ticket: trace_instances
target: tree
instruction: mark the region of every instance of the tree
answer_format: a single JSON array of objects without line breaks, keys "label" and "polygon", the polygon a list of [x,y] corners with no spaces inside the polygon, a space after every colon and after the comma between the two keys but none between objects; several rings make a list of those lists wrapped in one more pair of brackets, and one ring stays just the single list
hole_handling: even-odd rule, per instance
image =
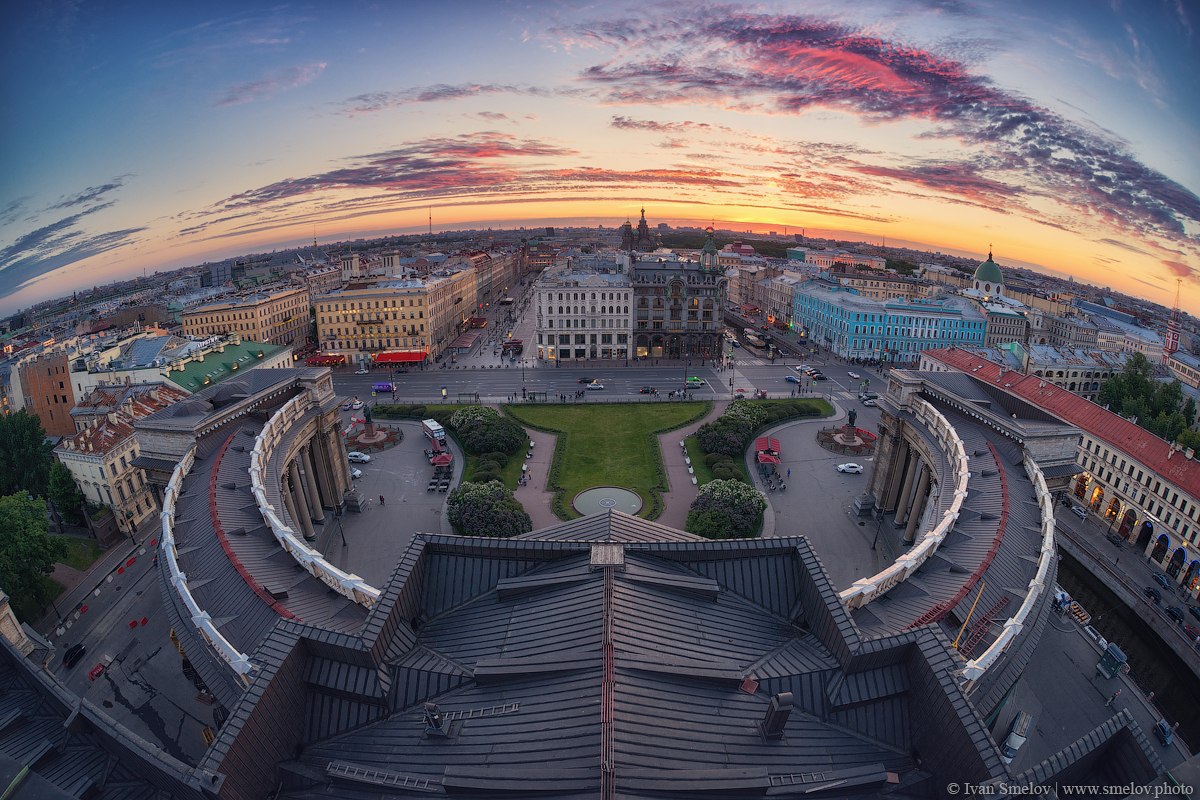
[{"label": "tree", "polygon": [[59,512],[73,524],[78,524],[83,521],[81,508],[84,498],[70,471],[62,462],[55,460],[50,469],[48,485],[48,499],[52,502]]},{"label": "tree", "polygon": [[690,508],[685,530],[711,538],[742,538],[757,535],[767,501],[756,488],[736,480],[713,480],[700,488]]},{"label": "tree", "polygon": [[483,483],[465,482],[450,495],[448,502],[448,514],[450,522],[460,534],[472,536],[509,537],[532,531],[531,519],[510,491],[496,479]]},{"label": "tree", "polygon": [[54,563],[66,555],[66,547],[62,542],[49,536],[46,505],[44,500],[32,497],[27,491],[0,497],[0,586],[14,598],[14,607],[40,610],[48,600],[44,577],[52,572]]},{"label": "tree", "polygon": [[37,416],[23,409],[14,414],[0,417],[0,494],[7,495],[24,490],[35,496],[42,497],[46,494],[52,460],[52,445],[47,441],[45,432]]}]

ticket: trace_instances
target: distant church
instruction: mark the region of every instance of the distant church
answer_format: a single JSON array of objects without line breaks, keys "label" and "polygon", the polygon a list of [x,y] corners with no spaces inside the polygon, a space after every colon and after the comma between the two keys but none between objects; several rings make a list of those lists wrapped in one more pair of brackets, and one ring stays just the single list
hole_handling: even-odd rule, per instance
[{"label": "distant church", "polygon": [[621,250],[625,251],[652,252],[657,248],[658,244],[649,229],[645,214],[644,206],[641,210],[641,218],[635,231],[628,218],[621,228]]}]

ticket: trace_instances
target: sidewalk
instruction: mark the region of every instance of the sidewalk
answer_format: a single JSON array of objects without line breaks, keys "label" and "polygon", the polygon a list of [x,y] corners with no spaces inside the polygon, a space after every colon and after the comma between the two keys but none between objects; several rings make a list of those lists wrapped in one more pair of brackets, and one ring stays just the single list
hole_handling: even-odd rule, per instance
[{"label": "sidewalk", "polygon": [[531,519],[533,531],[555,525],[561,522],[553,512],[551,505],[555,493],[546,489],[546,483],[557,439],[555,435],[539,430],[526,428],[526,433],[534,444],[531,458],[524,460],[529,468],[528,474],[530,479],[527,485],[517,487],[514,491],[514,496],[524,507]]},{"label": "sidewalk", "polygon": [[685,460],[686,453],[680,445],[680,441],[691,435],[703,425],[719,417],[729,405],[729,400],[716,400],[709,414],[687,426],[659,435],[658,442],[666,470],[668,491],[663,493],[664,509],[657,522],[680,530],[684,529],[690,505],[696,496],[698,489],[692,482],[693,477]]},{"label": "sidewalk", "polygon": [[[64,591],[56,598],[43,616],[33,626],[38,632],[48,635],[54,632],[61,622],[77,614],[78,610],[93,593],[102,590],[107,578],[126,565],[129,559],[137,557],[151,538],[157,543],[158,530],[157,525],[139,530],[137,543],[125,538],[114,544],[101,554],[86,571],[80,571],[62,564],[56,564],[51,577],[65,586]],[[157,524],[158,518],[157,514],[150,518]]]}]

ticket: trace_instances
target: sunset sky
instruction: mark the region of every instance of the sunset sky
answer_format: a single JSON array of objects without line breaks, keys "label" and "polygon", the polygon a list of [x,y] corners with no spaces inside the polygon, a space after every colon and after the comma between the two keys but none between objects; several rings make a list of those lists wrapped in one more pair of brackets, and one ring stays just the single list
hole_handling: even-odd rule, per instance
[{"label": "sunset sky", "polygon": [[121,3],[51,2],[10,4],[0,38],[5,127],[0,157],[0,313],[115,278],[296,244],[423,230],[431,206],[435,228],[622,222],[645,204],[652,223],[716,219],[718,226],[845,231],[982,255],[993,244],[998,262],[1027,262],[1169,305],[1182,277],[1184,310],[1200,314],[1200,15],[1193,0],[1041,0],[746,4],[525,2]]}]

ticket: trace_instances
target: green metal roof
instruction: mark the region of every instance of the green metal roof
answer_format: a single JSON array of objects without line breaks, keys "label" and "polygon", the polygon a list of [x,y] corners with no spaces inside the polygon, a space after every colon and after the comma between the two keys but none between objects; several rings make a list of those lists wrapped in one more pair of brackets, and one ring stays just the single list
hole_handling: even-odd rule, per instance
[{"label": "green metal roof", "polygon": [[989,252],[988,258],[979,264],[975,272],[974,277],[976,281],[1002,285],[1004,282],[1001,270],[997,264],[993,261],[991,252]]},{"label": "green metal roof", "polygon": [[186,364],[182,370],[172,369],[167,376],[169,380],[190,393],[197,392],[204,388],[218,383],[236,374],[242,370],[252,368],[265,359],[277,353],[283,348],[278,345],[248,341],[243,341],[238,345],[225,345],[223,352],[213,351],[206,353],[202,360],[196,359]]}]

